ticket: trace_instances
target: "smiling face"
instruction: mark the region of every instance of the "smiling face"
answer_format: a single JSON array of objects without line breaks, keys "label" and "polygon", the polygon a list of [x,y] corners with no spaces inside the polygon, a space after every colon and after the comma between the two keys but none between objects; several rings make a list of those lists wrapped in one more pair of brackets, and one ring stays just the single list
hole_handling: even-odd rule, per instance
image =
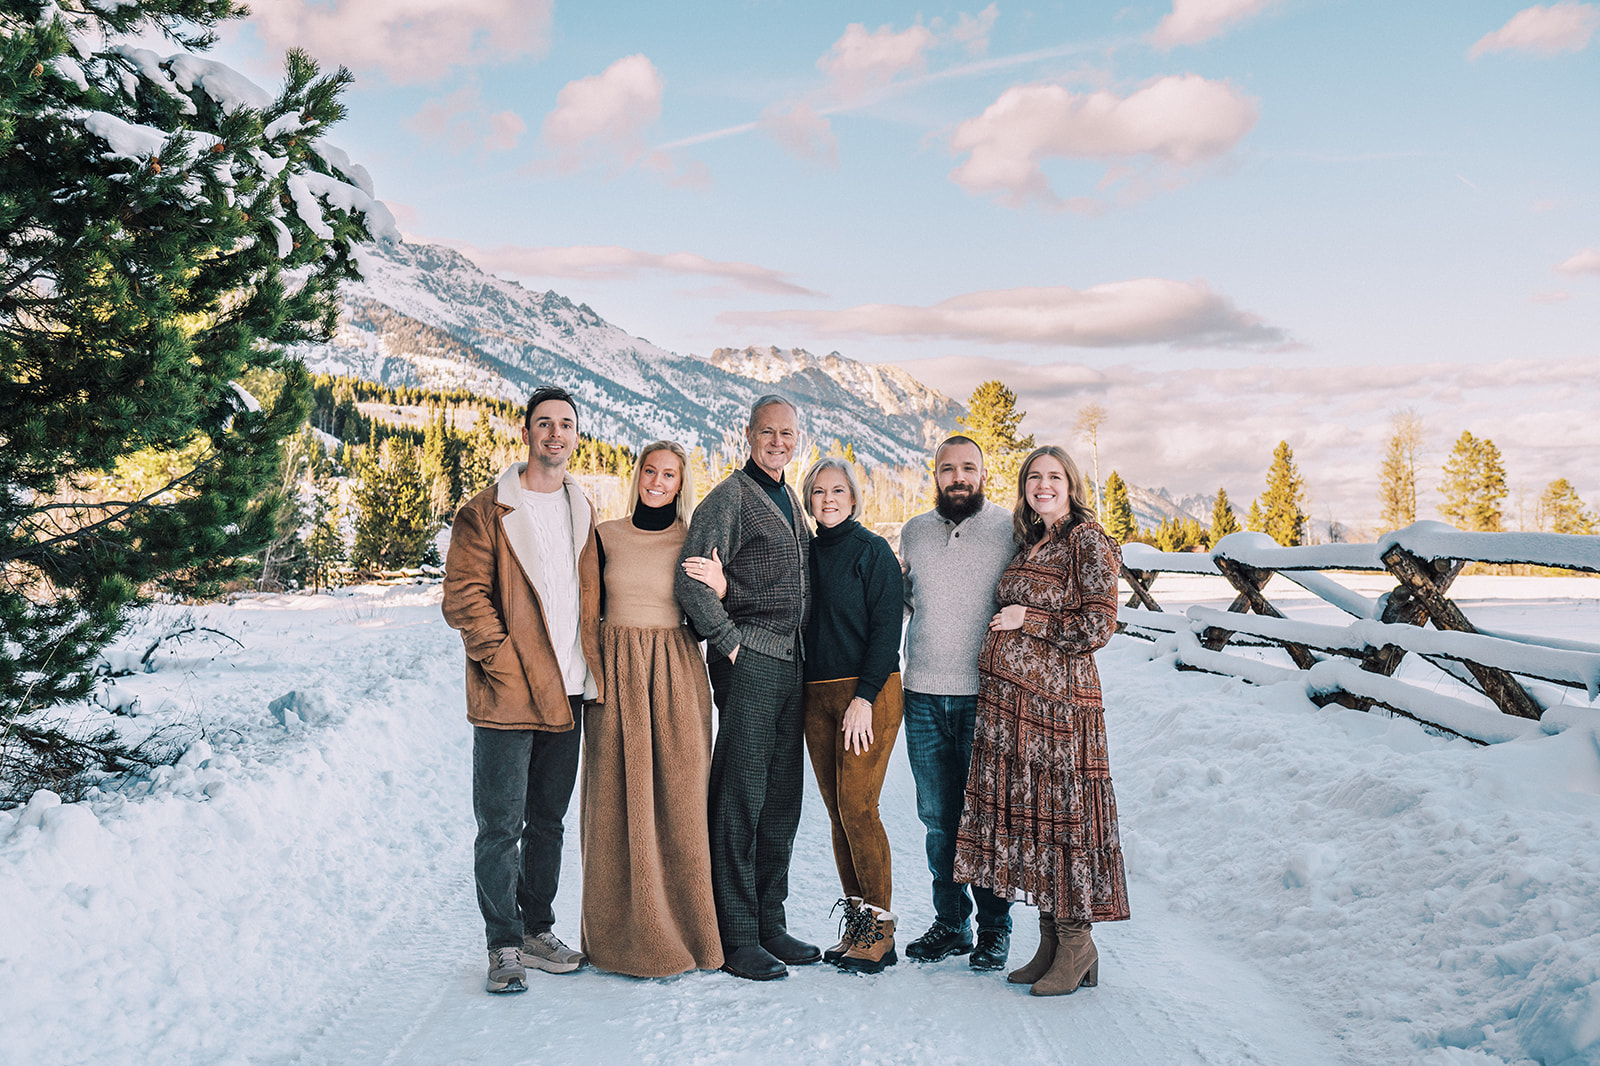
[{"label": "smiling face", "polygon": [[529,446],[529,463],[538,465],[548,470],[563,470],[578,440],[577,417],[573,406],[565,401],[552,399],[544,401],[535,407],[522,433],[523,442]]},{"label": "smiling face", "polygon": [[681,489],[682,477],[682,463],[676,454],[662,447],[646,454],[641,460],[639,487],[640,503],[647,507],[658,508],[672,504]]},{"label": "smiling face", "polygon": [[1065,466],[1052,455],[1040,455],[1029,465],[1024,480],[1024,494],[1028,504],[1039,516],[1047,528],[1067,513],[1071,505],[1071,482]]},{"label": "smiling face", "polygon": [[830,468],[819,471],[814,478],[808,503],[811,514],[821,528],[830,528],[839,524],[852,514],[855,502],[847,479],[841,471]]},{"label": "smiling face", "polygon": [[795,411],[785,403],[769,403],[758,410],[747,430],[747,438],[756,465],[774,479],[781,479],[784,468],[792,458],[798,442],[798,427]]},{"label": "smiling face", "polygon": [[986,478],[982,452],[975,444],[959,442],[944,445],[935,456],[936,508],[944,517],[958,521],[976,512],[983,505],[983,490]]}]

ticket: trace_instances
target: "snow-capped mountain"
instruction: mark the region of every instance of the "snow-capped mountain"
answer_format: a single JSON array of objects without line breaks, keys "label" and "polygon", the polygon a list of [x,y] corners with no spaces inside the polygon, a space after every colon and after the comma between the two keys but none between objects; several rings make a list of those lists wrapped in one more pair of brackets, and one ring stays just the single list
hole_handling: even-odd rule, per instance
[{"label": "snow-capped mountain", "polygon": [[717,349],[708,359],[666,351],[605,321],[588,306],[486,274],[460,253],[435,245],[382,242],[363,251],[364,280],[343,288],[340,330],[331,343],[295,349],[312,371],[356,376],[385,384],[468,390],[485,395],[520,400],[540,384],[561,384],[580,398],[582,430],[603,439],[633,444],[665,436],[714,449],[742,430],[750,403],[765,392],[781,392],[797,400],[803,429],[823,446],[834,437],[851,444],[864,462],[921,463],[932,445],[952,430],[963,407],[897,368],[859,363],[834,353],[826,356],[775,348]]},{"label": "snow-capped mountain", "polygon": [[1215,495],[1188,495],[1175,499],[1165,487],[1153,490],[1130,484],[1128,488],[1130,506],[1140,527],[1152,530],[1164,520],[1192,518],[1209,530],[1211,523],[1211,511],[1215,501]]}]

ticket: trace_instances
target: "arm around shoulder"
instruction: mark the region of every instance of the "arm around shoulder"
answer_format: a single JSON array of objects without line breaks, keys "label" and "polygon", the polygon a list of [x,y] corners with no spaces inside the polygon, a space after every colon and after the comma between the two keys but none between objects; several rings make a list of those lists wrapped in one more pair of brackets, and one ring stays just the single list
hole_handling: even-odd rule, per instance
[{"label": "arm around shoulder", "polygon": [[675,595],[693,627],[712,647],[727,656],[740,644],[739,635],[721,599],[713,589],[685,573],[681,565],[682,561],[693,556],[710,557],[714,549],[725,565],[731,562],[737,547],[739,503],[737,487],[724,482],[726,490],[720,485],[702,501],[695,511],[679,557],[679,566],[674,576]]}]

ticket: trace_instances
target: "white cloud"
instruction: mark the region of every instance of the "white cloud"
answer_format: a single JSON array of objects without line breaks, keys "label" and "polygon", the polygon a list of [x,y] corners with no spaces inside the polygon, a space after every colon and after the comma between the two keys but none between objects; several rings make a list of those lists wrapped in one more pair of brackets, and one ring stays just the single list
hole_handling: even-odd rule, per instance
[{"label": "white cloud", "polygon": [[303,48],[326,65],[342,64],[357,70],[380,70],[392,83],[425,84],[443,80],[454,68],[504,63],[530,56],[541,57],[547,48],[554,0],[324,0],[251,0],[251,21],[266,44],[276,49]]},{"label": "white cloud", "polygon": [[758,125],[794,156],[807,161],[820,163],[830,167],[837,165],[837,140],[832,131],[830,121],[803,102],[788,106],[774,105],[763,110]]},{"label": "white cloud", "polygon": [[[1377,476],[1391,411],[1411,406],[1423,416],[1425,432],[1421,469],[1421,517],[1436,518],[1434,490],[1450,445],[1463,429],[1493,439],[1504,453],[1511,490],[1527,489],[1530,503],[1551,479],[1567,476],[1591,505],[1600,500],[1600,481],[1591,457],[1600,446],[1600,421],[1593,419],[1587,382],[1594,374],[1587,360],[1531,360],[1486,364],[1307,366],[1285,361],[1267,365],[1154,372],[1135,365],[1091,368],[1068,362],[1039,364],[974,356],[952,356],[899,363],[920,380],[964,401],[981,381],[999,378],[1018,394],[1018,408],[1028,413],[1020,428],[1042,443],[1059,443],[1079,458],[1087,450],[1072,428],[1077,409],[1096,401],[1110,412],[1099,438],[1102,477],[1114,469],[1135,485],[1169,488],[1173,494],[1212,493],[1224,485],[1240,514],[1262,490],[1273,446],[1287,439],[1307,484],[1313,519],[1334,517],[1366,536],[1377,522]],[[1514,525],[1514,495],[1506,504]]]},{"label": "white cloud", "polygon": [[1220,35],[1232,24],[1256,15],[1281,0],[1174,0],[1172,12],[1161,20],[1151,38],[1151,44],[1165,51],[1180,45],[1193,45]]},{"label": "white cloud", "polygon": [[[1224,81],[1211,81],[1196,75],[1166,76],[1122,98],[1107,90],[1078,94],[1054,83],[1011,87],[979,116],[959,124],[951,139],[951,147],[968,158],[951,172],[952,179],[973,194],[998,193],[1015,207],[1036,199],[1055,206],[1062,205],[1040,167],[1048,157],[1111,160],[1143,159],[1169,168],[1194,166],[1227,153],[1254,127],[1258,117],[1257,104]],[[1108,172],[1106,185],[1128,176],[1119,168]]]},{"label": "white cloud", "polygon": [[527,128],[520,116],[508,109],[489,115],[477,86],[469,84],[445,96],[427,100],[417,112],[404,122],[407,127],[432,140],[441,140],[452,152],[460,152],[476,144],[491,152],[513,149]]},{"label": "white cloud", "polygon": [[1600,26],[1600,6],[1564,0],[1548,7],[1536,5],[1518,12],[1503,27],[1486,35],[1475,43],[1468,53],[1469,58],[1475,59],[1484,54],[1511,51],[1550,55],[1581,50],[1587,46],[1596,28]]},{"label": "white cloud", "polygon": [[1187,282],[1148,278],[1097,285],[1083,290],[1061,287],[1034,287],[963,294],[927,307],[875,304],[835,311],[797,310],[723,313],[718,320],[731,325],[808,329],[826,337],[841,334],[954,339],[984,343],[1098,348],[1161,344],[1177,347],[1283,347],[1289,343],[1286,333],[1241,310],[1201,281]]},{"label": "white cloud", "polygon": [[595,159],[633,164],[647,154],[644,133],[660,118],[663,82],[652,61],[638,53],[615,61],[601,74],[568,82],[558,94],[556,107],[545,117],[541,131],[544,142],[557,152],[557,166],[568,171]]},{"label": "white cloud", "polygon": [[1553,268],[1557,272],[1574,276],[1583,275],[1600,275],[1600,250],[1593,248],[1585,248]]},{"label": "white cloud", "polygon": [[936,35],[929,29],[919,24],[897,33],[888,24],[870,32],[861,23],[851,23],[826,54],[816,64],[828,77],[836,95],[845,102],[858,99],[870,91],[884,87],[900,74],[921,72],[925,63],[925,53],[934,43]]},{"label": "white cloud", "polygon": [[614,246],[527,247],[514,245],[479,248],[458,242],[436,241],[457,249],[486,271],[522,277],[565,278],[591,281],[631,280],[646,272],[713,278],[728,282],[746,291],[789,296],[816,296],[820,294],[792,282],[787,274],[752,264],[734,261],[716,261],[690,252],[659,254]]}]

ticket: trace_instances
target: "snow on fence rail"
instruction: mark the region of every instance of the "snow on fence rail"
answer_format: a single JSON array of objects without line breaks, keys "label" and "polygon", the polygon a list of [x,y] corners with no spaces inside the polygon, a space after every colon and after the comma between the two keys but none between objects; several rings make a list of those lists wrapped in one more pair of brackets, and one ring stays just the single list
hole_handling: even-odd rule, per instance
[{"label": "snow on fence rail", "polygon": [[[1156,641],[1180,668],[1227,674],[1262,685],[1297,680],[1319,706],[1332,702],[1364,710],[1376,705],[1481,743],[1494,743],[1538,729],[1537,721],[1562,692],[1523,682],[1530,678],[1585,692],[1590,702],[1600,699],[1600,645],[1498,632],[1479,632],[1446,593],[1467,562],[1522,563],[1600,573],[1600,536],[1464,533],[1436,522],[1421,522],[1387,535],[1376,543],[1283,547],[1261,533],[1238,533],[1222,539],[1210,555],[1162,552],[1138,543],[1124,547],[1122,576],[1132,593],[1119,614],[1119,630]],[[1218,575],[1238,592],[1227,611],[1192,606],[1183,616],[1162,610],[1151,589],[1160,573]],[[1278,573],[1354,618],[1346,626],[1288,620],[1265,596],[1265,586]],[[1407,654],[1418,656],[1488,698],[1493,708],[1433,692],[1392,677]],[[1360,595],[1320,572],[1328,570],[1389,572],[1396,578],[1396,588],[1374,600]],[[1294,670],[1221,650],[1228,645],[1281,647],[1295,664]]]}]

